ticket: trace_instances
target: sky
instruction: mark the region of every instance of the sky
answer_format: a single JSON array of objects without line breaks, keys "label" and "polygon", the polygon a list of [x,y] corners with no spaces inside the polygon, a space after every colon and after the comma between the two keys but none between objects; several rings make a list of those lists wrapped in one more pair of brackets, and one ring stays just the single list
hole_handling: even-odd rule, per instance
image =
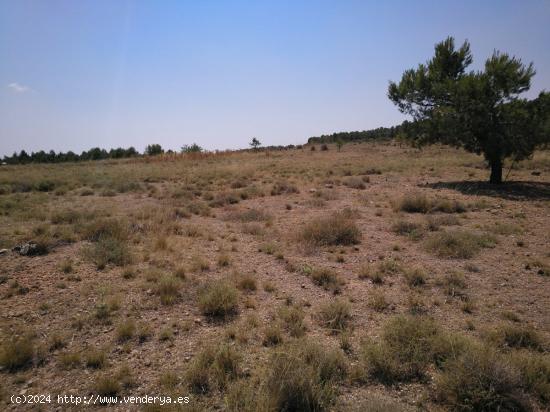
[{"label": "sky", "polygon": [[434,44],[450,35],[460,42],[469,39],[474,57],[473,69],[480,68],[495,48],[534,63],[537,72],[528,96],[536,96],[541,89],[550,90],[550,0],[482,1],[378,1],[324,0],[225,1],[37,0],[0,0],[0,157],[17,151],[59,150],[79,152],[98,146],[104,148],[133,146],[141,152],[148,143],[159,143],[166,149],[178,150],[181,146],[195,142],[208,150],[245,148],[254,136],[265,145],[303,144],[309,136],[395,125],[405,119],[386,96],[389,80],[399,80],[403,71],[431,58]]}]

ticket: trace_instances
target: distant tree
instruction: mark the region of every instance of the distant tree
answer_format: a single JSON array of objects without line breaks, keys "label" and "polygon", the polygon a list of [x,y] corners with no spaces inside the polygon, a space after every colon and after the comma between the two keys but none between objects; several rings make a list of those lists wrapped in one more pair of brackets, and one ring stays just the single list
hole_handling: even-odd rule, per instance
[{"label": "distant tree", "polygon": [[255,137],[253,137],[252,140],[249,145],[255,150],[257,150],[260,145],[261,147],[261,142]]},{"label": "distant tree", "polygon": [[186,145],[182,146],[181,151],[183,153],[199,153],[203,151],[203,148],[198,145],[199,144],[194,143],[190,145]]},{"label": "distant tree", "polygon": [[340,152],[344,144],[344,141],[338,138],[335,142],[337,147],[337,150]]},{"label": "distant tree", "polygon": [[548,128],[550,113],[549,94],[543,92],[534,100],[523,99],[518,96],[530,88],[531,78],[536,74],[532,64],[525,66],[520,59],[496,51],[486,60],[484,70],[465,72],[473,60],[469,43],[465,42],[456,50],[453,37],[435,45],[435,56],[425,64],[420,64],[417,68],[405,71],[399,83],[390,82],[388,96],[398,107],[401,112],[412,116],[415,121],[408,124],[405,130],[408,137],[420,144],[440,142],[483,155],[491,167],[490,182],[497,184],[502,182],[502,170],[504,159],[511,157],[516,161],[529,157],[537,146],[547,143],[550,139]]},{"label": "distant tree", "polygon": [[132,146],[125,150],[125,157],[133,157],[139,155],[139,154],[136,149]]},{"label": "distant tree", "polygon": [[145,149],[145,154],[151,156],[159,155],[160,154],[164,153],[164,151],[161,146],[160,144],[149,144]]}]

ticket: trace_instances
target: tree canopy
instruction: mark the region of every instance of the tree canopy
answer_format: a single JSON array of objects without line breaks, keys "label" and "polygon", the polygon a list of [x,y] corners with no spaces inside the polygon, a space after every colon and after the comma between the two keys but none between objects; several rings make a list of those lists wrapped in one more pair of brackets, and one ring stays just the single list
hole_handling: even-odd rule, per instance
[{"label": "tree canopy", "polygon": [[261,142],[255,137],[253,137],[250,143],[250,145],[255,151],[260,145],[261,147]]},{"label": "tree canopy", "polygon": [[390,82],[388,96],[397,106],[401,112],[412,116],[414,122],[407,123],[403,129],[407,136],[420,144],[440,142],[483,155],[491,167],[490,183],[502,183],[502,162],[507,158],[519,160],[529,157],[536,147],[549,142],[550,94],[543,92],[533,100],[521,98],[521,94],[529,90],[535,71],[532,63],[526,65],[518,58],[496,51],[485,62],[484,71],[466,71],[474,60],[467,40],[457,49],[454,39],[450,37],[435,45],[435,56],[425,64],[419,64],[417,68],[405,71],[399,83]]},{"label": "tree canopy", "polygon": [[146,146],[145,150],[145,154],[151,156],[158,155],[164,153],[164,151],[161,146],[160,144],[150,144]]}]

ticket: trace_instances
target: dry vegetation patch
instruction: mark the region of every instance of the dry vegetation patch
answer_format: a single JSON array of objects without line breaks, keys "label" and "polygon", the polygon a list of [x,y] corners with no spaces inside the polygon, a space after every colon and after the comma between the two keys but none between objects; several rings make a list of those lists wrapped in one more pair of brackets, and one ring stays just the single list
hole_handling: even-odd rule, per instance
[{"label": "dry vegetation patch", "polygon": [[[350,142],[337,150],[332,143],[290,149],[180,155],[108,161],[0,167],[0,409],[10,408],[8,394],[46,392],[132,395],[146,393],[173,394],[192,393],[190,410],[265,411],[482,411],[547,410],[550,404],[550,326],[548,322],[548,178],[550,154],[540,151],[510,171],[511,183],[498,188],[474,182],[485,174],[482,157],[440,146],[419,150],[390,142]],[[35,241],[38,253],[26,255],[16,248]]]},{"label": "dry vegetation patch", "polygon": [[311,245],[321,246],[342,245],[349,245],[358,244],[361,239],[361,232],[353,219],[354,215],[352,211],[347,210],[340,212],[336,212],[330,215],[318,218],[308,222],[299,234],[299,239],[305,243]]}]

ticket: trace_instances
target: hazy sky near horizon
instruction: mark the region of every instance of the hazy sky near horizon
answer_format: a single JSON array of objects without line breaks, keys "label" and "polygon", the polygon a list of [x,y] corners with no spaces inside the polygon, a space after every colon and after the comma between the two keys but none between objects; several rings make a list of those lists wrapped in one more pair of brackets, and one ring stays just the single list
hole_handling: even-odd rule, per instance
[{"label": "hazy sky near horizon", "polygon": [[195,142],[208,149],[245,148],[254,135],[265,145],[303,143],[309,136],[394,125],[405,119],[386,97],[388,80],[398,80],[403,71],[431,58],[434,44],[451,34],[459,42],[470,40],[474,57],[474,68],[480,68],[494,49],[509,52],[527,62],[533,61],[537,71],[530,94],[534,96],[542,89],[550,90],[550,0],[504,1],[220,1],[0,0],[0,156],[24,149],[28,151],[47,150],[79,152],[97,146],[105,148],[134,146],[141,152],[148,143],[160,143],[163,147],[177,150],[183,145]]}]

